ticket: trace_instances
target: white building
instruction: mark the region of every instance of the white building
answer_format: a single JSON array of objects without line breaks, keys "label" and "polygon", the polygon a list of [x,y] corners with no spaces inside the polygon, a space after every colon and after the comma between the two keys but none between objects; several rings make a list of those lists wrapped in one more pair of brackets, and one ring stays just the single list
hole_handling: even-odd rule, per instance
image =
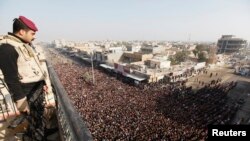
[{"label": "white building", "polygon": [[150,62],[150,67],[153,68],[160,68],[161,69],[166,68],[170,68],[171,61],[163,60],[155,59],[151,59],[149,60]]},{"label": "white building", "polygon": [[52,45],[56,48],[60,48],[65,46],[66,45],[66,41],[63,39],[59,39],[61,40],[56,40],[52,41]]},{"label": "white building", "polygon": [[135,52],[139,52],[141,48],[141,46],[139,45],[135,46],[131,45],[132,46],[127,46],[127,51]]},{"label": "white building", "polygon": [[126,50],[124,47],[110,47],[107,49],[109,53],[121,53]]}]

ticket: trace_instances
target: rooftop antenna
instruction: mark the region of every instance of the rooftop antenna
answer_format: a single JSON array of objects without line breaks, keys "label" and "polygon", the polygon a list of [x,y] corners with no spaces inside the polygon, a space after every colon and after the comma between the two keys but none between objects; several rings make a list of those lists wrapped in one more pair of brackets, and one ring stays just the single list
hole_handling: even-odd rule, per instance
[{"label": "rooftop antenna", "polygon": [[190,44],[191,38],[191,34],[189,32],[188,37],[188,41]]}]

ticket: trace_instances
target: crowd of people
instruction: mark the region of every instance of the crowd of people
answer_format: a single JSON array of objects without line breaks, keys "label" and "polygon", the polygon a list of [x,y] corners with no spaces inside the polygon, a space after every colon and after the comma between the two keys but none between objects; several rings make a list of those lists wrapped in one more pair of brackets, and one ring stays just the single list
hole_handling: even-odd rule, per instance
[{"label": "crowd of people", "polygon": [[221,84],[217,81],[205,86],[196,92],[193,91],[191,87],[185,87],[184,83],[178,84],[152,83],[146,84],[142,87],[136,87],[126,84],[114,77],[108,75],[97,69],[94,70],[95,83],[93,85],[91,78],[92,75],[91,68],[70,62],[65,61],[60,62],[57,54],[54,54],[57,61],[54,63],[54,67],[73,104],[87,125],[92,134],[94,140],[205,140],[207,137],[207,131],[206,126],[209,124],[222,124],[229,123],[237,109],[237,105],[231,106],[227,105],[227,95],[229,90],[235,87],[236,83]]},{"label": "crowd of people", "polygon": [[233,82],[225,84],[221,84],[217,83],[213,80],[210,84],[208,84],[196,92],[193,91],[191,87],[187,88],[184,86],[166,89],[167,92],[163,93],[158,98],[158,106],[159,110],[163,112],[165,116],[174,119],[178,119],[177,121],[184,124],[184,123],[193,126],[205,128],[209,124],[225,124],[230,123],[230,120],[235,112],[240,105],[236,103],[228,105],[227,97],[228,91],[236,86],[236,82]]}]

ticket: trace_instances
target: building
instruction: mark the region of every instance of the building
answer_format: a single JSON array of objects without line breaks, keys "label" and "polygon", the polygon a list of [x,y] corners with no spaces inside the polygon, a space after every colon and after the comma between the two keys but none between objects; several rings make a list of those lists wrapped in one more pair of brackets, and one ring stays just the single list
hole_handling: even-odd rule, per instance
[{"label": "building", "polygon": [[219,55],[221,53],[230,53],[237,52],[242,49],[246,47],[247,45],[247,41],[241,38],[237,38],[233,35],[222,35],[222,37],[218,40],[217,44],[218,50]]},{"label": "building", "polygon": [[139,46],[128,45],[130,46],[126,46],[127,50],[128,51],[135,52],[139,52],[141,48],[141,46],[137,45]]},{"label": "building", "polygon": [[138,62],[142,61],[143,62],[146,60],[153,58],[153,55],[151,54],[144,54],[136,52],[130,53],[132,52],[124,52],[121,58],[120,62],[129,63]]},{"label": "building", "polygon": [[157,55],[159,56],[155,56],[151,59],[145,61],[145,63],[148,67],[149,65],[149,68],[160,69],[166,68],[170,68],[171,61],[169,61],[167,56],[163,56]]},{"label": "building", "polygon": [[126,48],[125,47],[110,47],[107,49],[109,52],[110,53],[123,53],[121,52],[126,51]]},{"label": "building", "polygon": [[106,63],[110,64],[111,62],[111,64],[115,62],[119,62],[119,61],[123,54],[123,52],[116,52],[114,51],[110,52],[96,51],[94,55],[94,60],[100,63]]},{"label": "building", "polygon": [[66,41],[63,39],[59,39],[61,40],[56,40],[52,41],[52,46],[56,48],[61,48],[65,46],[66,46]]},{"label": "building", "polygon": [[146,54],[153,54],[165,52],[165,48],[162,46],[145,46],[141,47],[141,53]]}]

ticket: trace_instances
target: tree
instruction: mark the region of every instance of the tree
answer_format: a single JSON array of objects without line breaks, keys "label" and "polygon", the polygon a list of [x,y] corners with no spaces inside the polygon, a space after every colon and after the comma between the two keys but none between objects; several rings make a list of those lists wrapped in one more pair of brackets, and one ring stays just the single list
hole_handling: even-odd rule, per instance
[{"label": "tree", "polygon": [[182,63],[180,62],[185,62],[188,57],[189,52],[187,51],[180,51],[182,52],[177,52],[174,56],[170,57],[171,64],[174,65]]},{"label": "tree", "polygon": [[195,50],[199,51],[198,52],[206,51],[210,50],[209,49],[208,45],[203,44],[199,44],[197,45]]},{"label": "tree", "polygon": [[206,62],[207,60],[207,59],[204,52],[199,52],[198,55],[198,62]]},{"label": "tree", "polygon": [[213,64],[211,63],[216,63],[217,59],[217,54],[216,56],[217,51],[217,47],[215,46],[211,46],[209,49],[209,56],[207,62],[208,63]]},{"label": "tree", "polygon": [[198,52],[198,50],[194,49],[196,50],[193,50],[194,55],[197,56]]},{"label": "tree", "polygon": [[171,65],[177,65],[178,63],[175,59],[175,58],[176,57],[172,56],[168,59],[171,61]]},{"label": "tree", "polygon": [[175,56],[176,60],[180,63],[181,62],[187,61],[186,60],[188,56],[188,52],[186,51],[180,51],[182,52],[177,52]]}]

